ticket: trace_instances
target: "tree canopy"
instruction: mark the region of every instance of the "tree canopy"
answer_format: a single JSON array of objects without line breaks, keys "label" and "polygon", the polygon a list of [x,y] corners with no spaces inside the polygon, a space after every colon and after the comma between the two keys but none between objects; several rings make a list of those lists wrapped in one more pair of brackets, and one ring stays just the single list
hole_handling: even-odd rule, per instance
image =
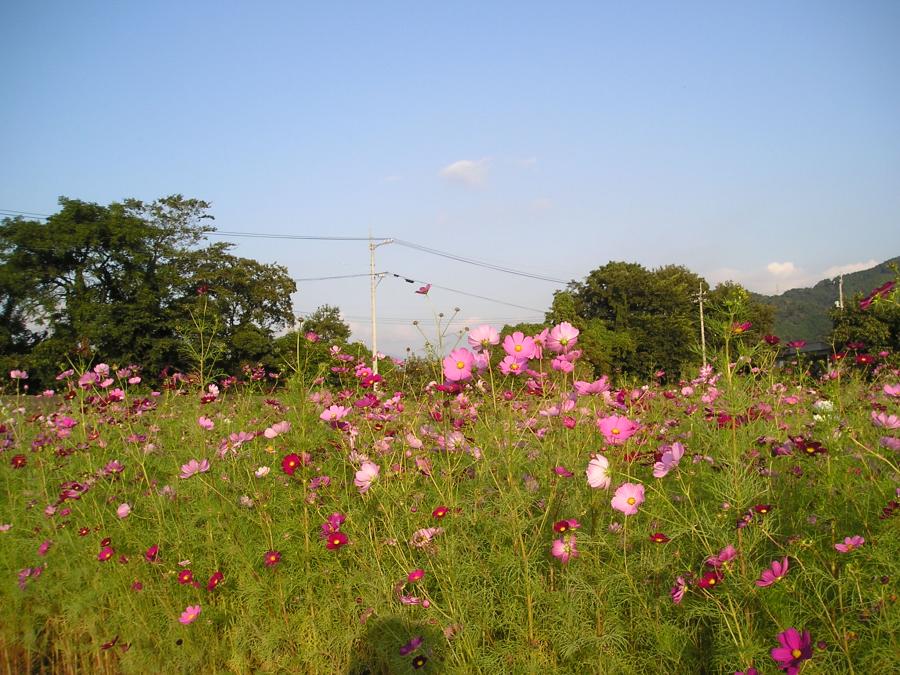
[{"label": "tree canopy", "polygon": [[169,366],[190,368],[179,345],[180,328],[196,301],[198,289],[208,294],[208,305],[224,343],[230,345],[223,366],[234,367],[244,360],[259,359],[269,347],[274,332],[293,320],[290,295],[297,288],[284,267],[233,256],[226,242],[203,246],[205,236],[214,231],[207,202],[174,195],[148,203],[130,198],[107,206],[61,197],[59,211],[42,222],[23,218],[5,218],[0,225],[0,313],[6,320],[0,335],[0,356],[11,362],[30,350],[29,365],[47,377],[67,362],[77,344],[106,360],[122,364],[136,363],[153,370]]}]

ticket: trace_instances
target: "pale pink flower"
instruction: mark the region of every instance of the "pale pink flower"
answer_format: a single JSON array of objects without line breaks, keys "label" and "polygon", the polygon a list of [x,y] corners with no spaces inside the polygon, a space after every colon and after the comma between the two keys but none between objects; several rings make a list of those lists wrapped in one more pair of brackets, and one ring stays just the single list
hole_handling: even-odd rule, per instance
[{"label": "pale pink flower", "polygon": [[607,443],[614,445],[624,444],[630,436],[634,434],[638,427],[635,423],[623,416],[614,416],[602,418],[597,420],[597,425],[600,431],[602,432]]},{"label": "pale pink flower", "polygon": [[198,618],[201,612],[201,605],[194,605],[192,606],[187,606],[185,610],[180,614],[179,622],[185,625],[190,624]]},{"label": "pale pink flower", "polygon": [[288,432],[291,427],[290,423],[287,421],[281,421],[266,429],[262,434],[268,439],[274,439],[280,434]]},{"label": "pale pink flower", "polygon": [[653,469],[653,476],[657,478],[662,478],[678,465],[685,452],[684,446],[680,442],[676,442],[669,446],[663,446],[668,448],[663,453],[660,461],[655,463]]},{"label": "pale pink flower", "polygon": [[843,543],[835,544],[834,547],[837,551],[844,553],[848,553],[860,547],[865,543],[865,539],[858,535],[853,535],[855,536],[845,538]]},{"label": "pale pink flower", "polygon": [[519,330],[504,338],[503,347],[507,355],[512,356],[521,360],[529,360],[533,355],[535,347],[534,338],[523,335]]},{"label": "pale pink flower", "polygon": [[356,472],[354,482],[355,486],[359,489],[360,493],[363,494],[368,491],[372,483],[378,476],[380,472],[380,466],[370,461],[364,461],[359,471]]},{"label": "pale pink flower", "polygon": [[551,350],[558,353],[567,351],[576,344],[578,335],[581,334],[579,330],[567,322],[562,322],[550,330],[549,336],[546,341],[546,346]]},{"label": "pale pink flower", "polygon": [[508,355],[499,363],[499,368],[504,375],[518,375],[525,371],[526,361],[512,356]]},{"label": "pale pink flower", "polygon": [[254,471],[254,475],[259,478],[264,477],[270,473],[271,469],[267,466],[260,466]]},{"label": "pale pink flower", "polygon": [[212,430],[215,425],[213,421],[209,418],[205,416],[201,416],[197,420],[200,427],[206,430]]},{"label": "pale pink flower", "polygon": [[489,325],[480,325],[469,332],[467,340],[472,349],[478,352],[491,346],[499,344],[500,340],[498,331]]},{"label": "pale pink flower", "polygon": [[576,393],[580,396],[599,394],[609,390],[609,385],[607,377],[604,376],[593,382],[575,381],[573,385]]},{"label": "pale pink flower", "polygon": [[11,379],[27,379],[28,375],[27,371],[16,369],[10,371],[9,375]]},{"label": "pale pink flower", "polygon": [[884,384],[883,389],[884,393],[892,397],[900,397],[900,384],[896,384],[892,385],[888,384]]},{"label": "pale pink flower", "polygon": [[441,534],[444,530],[440,527],[432,527],[428,528],[422,528],[413,533],[410,541],[410,545],[417,548],[423,548],[429,545],[435,536]]},{"label": "pale pink flower", "polygon": [[131,506],[127,503],[122,503],[117,509],[117,514],[118,518],[123,519],[127,517],[131,512]]},{"label": "pale pink flower", "polygon": [[618,487],[611,502],[612,508],[620,511],[625,515],[634,515],[638,513],[638,507],[645,501],[644,488],[642,484],[625,483]]},{"label": "pale pink flower", "polygon": [[573,533],[553,541],[551,549],[551,554],[565,564],[572,558],[577,557],[579,553],[576,547],[576,535]]},{"label": "pale pink flower", "polygon": [[670,591],[670,595],[674,604],[680,604],[686,592],[688,585],[686,579],[682,576],[678,576],[674,587]]},{"label": "pale pink flower", "polygon": [[600,454],[594,454],[588,465],[586,472],[588,484],[591,488],[598,489],[609,489],[612,480],[608,474],[609,462],[607,458]]},{"label": "pale pink flower", "polygon": [[900,429],[900,417],[894,414],[889,415],[883,412],[877,413],[874,410],[870,415],[875,426],[889,430]]},{"label": "pale pink flower", "polygon": [[208,460],[204,459],[200,461],[192,459],[186,464],[181,466],[181,472],[180,476],[182,479],[186,479],[198,473],[204,473],[208,471],[210,467]]},{"label": "pale pink flower", "polygon": [[335,404],[323,411],[320,415],[320,419],[327,422],[335,422],[340,420],[346,416],[350,411],[351,408]]},{"label": "pale pink flower", "polygon": [[446,379],[454,382],[469,379],[471,376],[474,363],[474,355],[468,349],[460,348],[452,351],[449,356],[443,358],[443,372]]}]

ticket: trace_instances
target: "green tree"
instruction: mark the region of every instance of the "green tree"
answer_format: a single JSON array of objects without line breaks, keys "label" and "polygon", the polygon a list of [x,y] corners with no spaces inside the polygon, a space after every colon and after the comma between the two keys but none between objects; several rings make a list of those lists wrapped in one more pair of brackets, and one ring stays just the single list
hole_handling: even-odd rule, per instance
[{"label": "green tree", "polygon": [[300,329],[303,334],[310,332],[315,333],[321,341],[328,343],[335,341],[345,343],[351,338],[351,328],[341,317],[339,308],[325,304],[319,307],[302,321]]}]

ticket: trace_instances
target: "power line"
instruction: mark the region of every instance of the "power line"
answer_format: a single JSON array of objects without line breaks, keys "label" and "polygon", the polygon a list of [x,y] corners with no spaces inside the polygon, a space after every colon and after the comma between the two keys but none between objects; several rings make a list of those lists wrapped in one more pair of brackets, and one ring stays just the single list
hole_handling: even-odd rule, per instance
[{"label": "power line", "polygon": [[12,217],[23,216],[31,218],[46,219],[50,217],[48,214],[42,214],[31,212],[11,210],[12,209],[0,209],[0,215]]},{"label": "power line", "polygon": [[[320,281],[341,279],[365,277],[371,277],[370,273],[362,273],[360,274],[355,274],[341,275],[317,277],[297,278],[292,279],[297,282],[301,282]],[[380,276],[386,274],[385,272],[379,272],[374,276]]]},{"label": "power line", "polygon": [[389,238],[379,237],[361,237],[339,236],[299,235],[260,233],[237,232],[231,231],[217,231],[208,232],[207,235],[218,236],[226,236],[267,239],[302,240],[343,241],[385,241]]},{"label": "power line", "polygon": [[472,265],[519,276],[560,284],[567,285],[568,281],[547,276],[523,271],[480,260],[465,257],[435,249],[403,240],[395,239],[393,243],[409,248]]},{"label": "power line", "polygon": [[[520,305],[489,297],[468,292],[432,283],[430,283],[431,287],[440,289],[466,296],[488,301],[534,312],[543,314],[544,310],[534,308]],[[398,274],[390,273],[390,275],[396,278],[401,278],[407,281],[415,283],[430,284],[427,282],[411,278]]]}]

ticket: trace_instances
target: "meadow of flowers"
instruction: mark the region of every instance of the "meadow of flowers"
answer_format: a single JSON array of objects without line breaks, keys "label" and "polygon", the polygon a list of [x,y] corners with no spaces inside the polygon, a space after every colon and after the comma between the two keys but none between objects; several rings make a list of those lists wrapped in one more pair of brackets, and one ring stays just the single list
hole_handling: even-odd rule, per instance
[{"label": "meadow of flowers", "polygon": [[0,604],[0,647],[6,672],[307,672],[887,673],[898,672],[900,548],[900,375],[886,354],[868,355],[859,344],[814,378],[801,362],[776,370],[774,346],[741,344],[738,330],[719,361],[680,381],[661,374],[647,384],[588,377],[579,361],[578,330],[564,323],[532,336],[478,327],[434,369],[434,382],[415,382],[399,366],[383,377],[335,347],[331,367],[314,380],[278,380],[258,371],[209,383],[174,375],[154,388],[143,382],[139,368],[94,364],[59,374],[56,390],[26,394],[27,372],[12,371],[0,420]]}]

